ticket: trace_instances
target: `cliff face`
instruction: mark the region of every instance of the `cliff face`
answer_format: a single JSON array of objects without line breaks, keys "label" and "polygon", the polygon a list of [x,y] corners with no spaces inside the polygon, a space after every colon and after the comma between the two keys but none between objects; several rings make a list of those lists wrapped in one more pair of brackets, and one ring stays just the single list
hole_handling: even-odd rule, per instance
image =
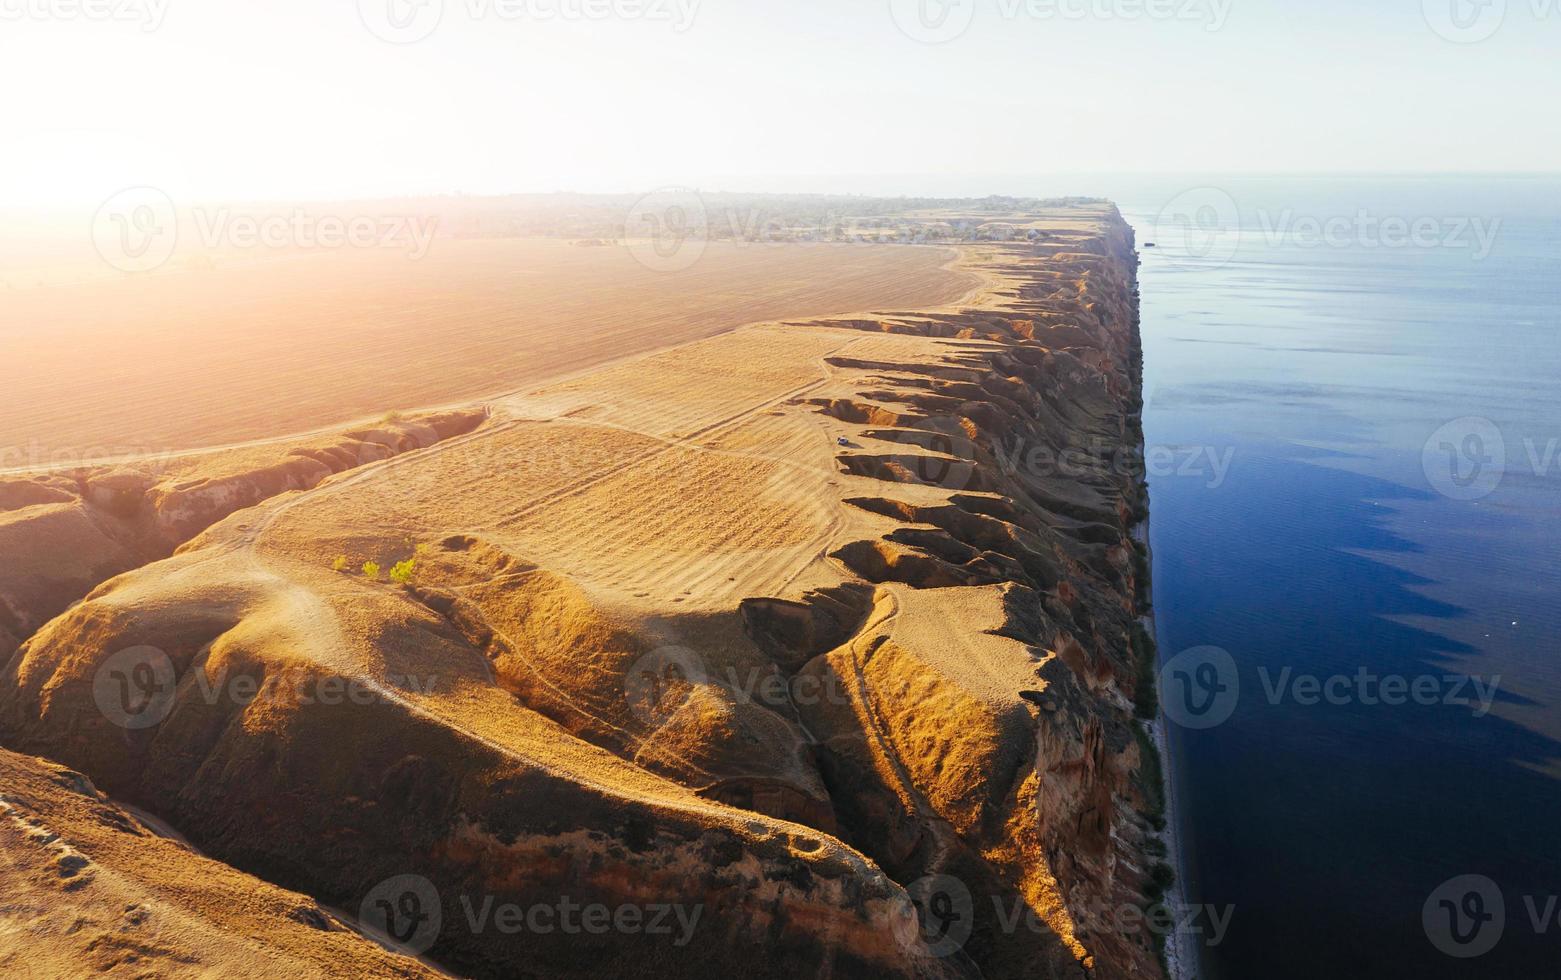
[{"label": "cliff face", "polygon": [[[817,410],[855,429],[838,458],[843,470],[877,478],[881,486],[846,503],[884,518],[876,534],[842,546],[834,556],[875,589],[872,610],[848,641],[802,668],[848,697],[805,711],[844,834],[902,883],[937,875],[974,911],[967,948],[987,975],[1068,975],[1071,958],[1097,976],[1159,975],[1150,933],[1121,927],[1144,903],[1148,802],[1135,787],[1142,759],[1131,718],[1139,668],[1133,650],[1141,587],[1132,529],[1147,507],[1140,466],[1136,260],[1130,231],[1117,218],[1092,238],[1044,250],[1038,259],[999,249],[990,257],[1005,286],[987,299],[990,312],[852,320],[852,328],[969,341],[945,345],[942,359],[916,363],[853,363],[867,389],[856,399],[815,400]],[[1003,916],[1016,908],[1035,916],[1029,936]]]},{"label": "cliff face", "polygon": [[[62,760],[175,825],[215,858],[348,909],[462,974],[699,976],[719,971],[768,976],[1160,976],[1152,939],[1123,912],[1143,906],[1148,863],[1133,710],[1140,560],[1129,530],[1142,517],[1135,264],[1131,232],[1113,209],[1067,208],[1030,217],[1042,240],[966,246],[960,260],[988,283],[965,303],[942,309],[763,325],[598,371],[495,406],[492,420],[471,435],[349,471],[330,460],[289,494],[252,503],[210,482],[152,495],[161,524],[193,538],[175,554],[115,579],[31,635],[0,673],[0,741]],[[578,930],[499,927],[485,910],[572,904],[683,917],[684,929],[608,928],[584,940]],[[335,557],[410,565],[397,584],[331,569]]]}]

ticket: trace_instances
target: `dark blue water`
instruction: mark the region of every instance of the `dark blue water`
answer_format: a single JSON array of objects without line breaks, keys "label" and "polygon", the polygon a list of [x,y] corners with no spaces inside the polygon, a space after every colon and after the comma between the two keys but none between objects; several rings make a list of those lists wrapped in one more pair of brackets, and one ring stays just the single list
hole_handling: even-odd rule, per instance
[{"label": "dark blue water", "polygon": [[[1198,689],[1230,716],[1212,728],[1170,726],[1191,903],[1234,907],[1229,932],[1216,947],[1201,942],[1201,978],[1523,978],[1561,975],[1561,751],[1561,179],[1186,179],[1114,191],[1147,248],[1141,273],[1149,445],[1189,448],[1151,473],[1155,604],[1163,665],[1185,649],[1211,644],[1228,652],[1240,690]],[[1332,700],[1272,686],[1295,675],[1335,678]],[[1422,687],[1395,705],[1371,696],[1390,676]],[[1185,463],[1189,451],[1205,446],[1230,467]],[[1482,709],[1470,676],[1497,686],[1487,714]]]}]

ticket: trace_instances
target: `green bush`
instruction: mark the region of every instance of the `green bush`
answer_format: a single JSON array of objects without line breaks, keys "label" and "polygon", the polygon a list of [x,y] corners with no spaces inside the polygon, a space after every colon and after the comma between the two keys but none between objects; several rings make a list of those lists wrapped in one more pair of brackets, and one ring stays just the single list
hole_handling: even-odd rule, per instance
[{"label": "green bush", "polygon": [[415,571],[416,560],[410,558],[395,564],[391,569],[389,575],[390,580],[395,583],[405,585],[412,581]]},{"label": "green bush", "polygon": [[1134,724],[1133,729],[1140,752],[1140,766],[1136,773],[1137,783],[1144,804],[1141,814],[1155,831],[1164,831],[1166,824],[1165,811],[1166,807],[1163,762],[1156,745],[1141,725]]},{"label": "green bush", "polygon": [[370,580],[378,580],[381,568],[377,562],[370,561],[366,561],[362,567],[363,574]]},{"label": "green bush", "polygon": [[1142,623],[1134,623],[1131,640],[1135,671],[1134,699],[1135,713],[1140,719],[1151,720],[1157,717],[1159,711],[1157,689],[1157,645]]},{"label": "green bush", "polygon": [[1153,902],[1158,902],[1175,882],[1176,877],[1172,868],[1166,862],[1156,862],[1150,869],[1149,878],[1145,885],[1145,895]]}]

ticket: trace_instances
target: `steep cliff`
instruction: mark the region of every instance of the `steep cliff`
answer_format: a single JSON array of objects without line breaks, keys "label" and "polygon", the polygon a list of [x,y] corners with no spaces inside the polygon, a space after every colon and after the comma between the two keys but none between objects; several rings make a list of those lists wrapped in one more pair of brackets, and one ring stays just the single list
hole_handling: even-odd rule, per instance
[{"label": "steep cliff", "polygon": [[[0,740],[60,760],[176,826],[212,857],[364,916],[369,926],[463,974],[706,976],[710,975],[1156,977],[1160,972],[1150,931],[1122,924],[1147,903],[1146,819],[1133,717],[1141,559],[1129,530],[1142,517],[1135,268],[1132,233],[1112,208],[1062,207],[1012,219],[1046,234],[962,247],[958,259],[987,285],[954,307],[756,326],[609,367],[500,402],[472,434],[348,468],[328,448],[296,486],[291,472],[137,490],[168,534],[189,539],[174,555],[112,579],[30,635],[0,672]],[[565,907],[603,908],[613,924],[586,938],[556,925]],[[519,910],[519,928],[503,927],[493,910]]]}]

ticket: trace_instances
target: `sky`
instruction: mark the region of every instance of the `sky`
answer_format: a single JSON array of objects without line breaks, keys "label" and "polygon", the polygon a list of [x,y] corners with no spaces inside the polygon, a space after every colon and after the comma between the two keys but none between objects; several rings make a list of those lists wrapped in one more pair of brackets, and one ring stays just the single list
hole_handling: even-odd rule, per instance
[{"label": "sky", "polygon": [[936,193],[956,180],[965,192],[1002,193],[1005,174],[1560,171],[1561,0],[480,0],[0,0],[0,206],[100,201],[126,186],[153,185],[182,200],[324,199],[455,192],[636,191],[675,183],[709,189]]}]

